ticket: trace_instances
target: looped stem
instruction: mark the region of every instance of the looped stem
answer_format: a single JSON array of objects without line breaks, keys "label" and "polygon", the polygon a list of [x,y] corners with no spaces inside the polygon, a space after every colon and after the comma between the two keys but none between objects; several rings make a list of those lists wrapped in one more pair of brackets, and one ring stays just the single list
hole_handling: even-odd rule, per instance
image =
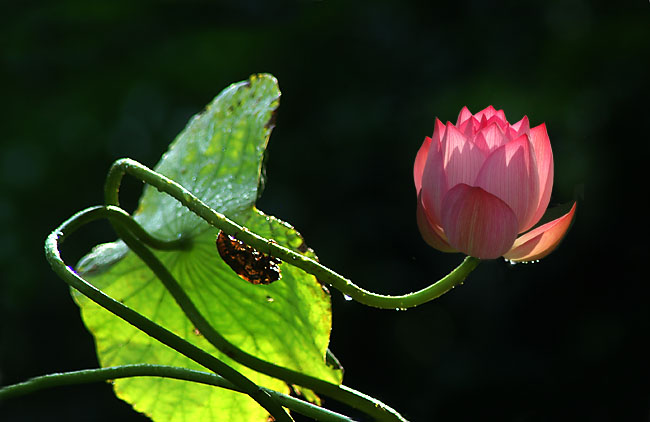
[{"label": "looped stem", "polygon": [[126,173],[172,196],[186,207],[211,225],[218,228],[260,251],[278,258],[313,275],[322,283],[333,287],[354,300],[365,305],[385,309],[405,309],[417,306],[437,298],[465,280],[468,274],[476,268],[480,262],[479,258],[468,257],[453,271],[438,281],[419,291],[397,296],[382,295],[368,291],[358,286],[351,281],[314,260],[280,245],[273,241],[260,236],[239,225],[222,214],[214,210],[178,183],[162,175],[131,159],[119,159],[111,166],[105,184],[105,204],[119,206],[119,188],[123,177]]}]

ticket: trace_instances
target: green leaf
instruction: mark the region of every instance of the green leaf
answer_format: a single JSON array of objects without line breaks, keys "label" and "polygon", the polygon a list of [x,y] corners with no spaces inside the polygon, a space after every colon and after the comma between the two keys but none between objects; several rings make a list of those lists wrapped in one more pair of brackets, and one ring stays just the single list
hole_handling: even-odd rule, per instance
[{"label": "green leaf", "polygon": [[[175,199],[146,186],[135,218],[152,234],[163,239],[190,238],[193,246],[189,251],[154,252],[168,268],[207,320],[228,340],[245,351],[266,360],[332,382],[341,383],[342,373],[326,365],[325,358],[331,327],[331,311],[329,295],[313,276],[285,263],[281,264],[282,279],[268,285],[252,285],[237,276],[220,257],[214,244],[217,230],[181,206]],[[193,118],[154,169],[180,183],[209,205],[251,230],[294,250],[313,255],[306,247],[299,233],[286,223],[265,215],[254,207],[260,183],[261,165],[280,95],[275,78],[268,75],[255,75],[248,81],[232,85],[221,93],[203,113]],[[98,246],[79,263],[77,271],[104,292],[228,363],[258,384],[286,393],[290,390],[285,383],[243,367],[218,351],[202,337],[152,272],[119,241]],[[115,380],[114,387],[117,395],[156,421],[266,421],[267,413],[246,395],[182,381],[151,378]],[[81,308],[83,320],[95,338],[98,356],[102,367],[138,363],[166,364],[196,369],[200,366],[134,328],[76,292],[73,296]]]}]

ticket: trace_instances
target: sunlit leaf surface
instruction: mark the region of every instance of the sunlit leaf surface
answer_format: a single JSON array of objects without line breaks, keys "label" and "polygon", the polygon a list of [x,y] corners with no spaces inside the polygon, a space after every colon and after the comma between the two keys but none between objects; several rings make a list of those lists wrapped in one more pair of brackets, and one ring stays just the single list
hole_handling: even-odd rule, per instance
[{"label": "sunlit leaf surface", "polygon": [[[282,279],[267,285],[253,285],[240,278],[220,257],[215,246],[216,230],[184,208],[175,199],[146,186],[136,214],[137,221],[159,238],[174,239],[181,236],[193,239],[193,248],[188,251],[156,252],[202,313],[219,332],[238,347],[265,360],[333,382],[341,382],[341,372],[327,366],[324,359],[331,327],[330,298],[315,278],[292,266],[281,264]],[[302,253],[311,254],[298,233],[290,226],[255,209],[262,161],[280,94],[276,80],[268,75],[256,75],[248,81],[232,85],[221,93],[203,113],[193,118],[154,169],[180,183],[212,207],[259,234]],[[232,361],[212,347],[186,317],[162,284],[144,264],[120,242],[98,246],[80,262],[77,269],[81,275],[106,293],[230,364],[257,383],[288,394],[288,388],[283,382],[255,372]],[[115,380],[116,395],[157,421],[266,421],[267,413],[245,395],[182,381],[153,378]],[[74,296],[82,311],[83,320],[95,338],[100,365],[105,366],[138,363],[166,364],[196,369],[203,368],[134,328],[75,292]]]}]

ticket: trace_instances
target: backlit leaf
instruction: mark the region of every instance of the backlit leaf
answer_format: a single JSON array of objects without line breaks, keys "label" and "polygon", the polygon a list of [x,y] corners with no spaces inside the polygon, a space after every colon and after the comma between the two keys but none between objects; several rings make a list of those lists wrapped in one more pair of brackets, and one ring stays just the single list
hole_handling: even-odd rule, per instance
[{"label": "backlit leaf", "polygon": [[[157,237],[165,239],[188,238],[192,240],[192,250],[182,251],[154,252],[171,272],[207,320],[228,340],[247,352],[266,360],[331,382],[340,383],[342,374],[326,365],[325,358],[331,326],[330,297],[313,276],[285,263],[280,264],[282,279],[267,285],[252,285],[241,278],[219,257],[214,241],[218,231],[181,206],[176,200],[147,186],[135,215],[140,224]],[[313,255],[297,232],[286,223],[265,215],[254,207],[260,183],[261,165],[280,95],[276,80],[268,75],[255,75],[248,81],[232,85],[221,93],[203,113],[193,118],[163,156],[155,170],[180,183],[210,206],[253,231],[284,246]],[[162,284],[139,259],[119,241],[97,247],[78,263],[78,272],[104,292],[228,363],[257,383],[284,393],[290,392],[285,383],[243,367],[213,348],[186,317]],[[153,378],[133,378],[114,381],[116,395],[157,421],[266,421],[267,413],[247,396],[216,388],[182,381]],[[75,292],[74,296],[81,309],[84,322],[94,336],[101,366],[141,363],[164,364],[199,369],[203,368],[134,328]]]}]

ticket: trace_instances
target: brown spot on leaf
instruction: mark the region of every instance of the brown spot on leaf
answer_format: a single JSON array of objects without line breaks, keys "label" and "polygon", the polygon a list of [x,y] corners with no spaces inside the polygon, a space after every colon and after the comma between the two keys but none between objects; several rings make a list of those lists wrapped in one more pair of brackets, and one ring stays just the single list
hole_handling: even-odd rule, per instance
[{"label": "brown spot on leaf", "polygon": [[298,247],[298,251],[304,254],[305,253],[309,250],[308,246],[305,244],[304,239]]},{"label": "brown spot on leaf", "polygon": [[273,111],[272,110],[271,116],[264,126],[265,129],[273,129],[275,126],[278,110],[277,106]]},{"label": "brown spot on leaf", "polygon": [[253,284],[269,284],[281,278],[280,266],[281,260],[260,252],[250,246],[243,243],[235,237],[220,231],[217,237],[216,242],[217,249],[221,257],[230,267],[234,271],[243,279]]}]

